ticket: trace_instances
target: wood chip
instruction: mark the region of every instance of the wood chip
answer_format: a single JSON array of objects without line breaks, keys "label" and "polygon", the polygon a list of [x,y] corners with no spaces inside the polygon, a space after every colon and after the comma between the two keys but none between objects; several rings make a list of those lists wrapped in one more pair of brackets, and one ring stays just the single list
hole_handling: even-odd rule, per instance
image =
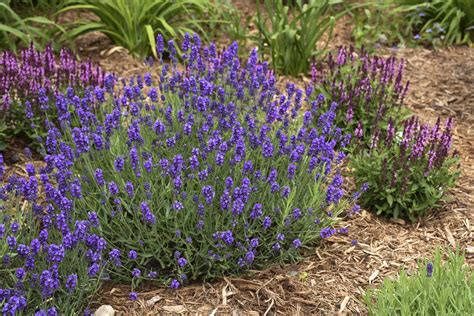
[{"label": "wood chip", "polygon": [[156,303],[162,299],[162,297],[158,295],[155,296],[150,299],[146,301],[146,305],[149,307],[151,307],[155,305]]},{"label": "wood chip", "polygon": [[182,313],[186,312],[186,308],[182,305],[173,305],[171,306],[164,306],[161,308],[165,311],[172,313]]},{"label": "wood chip", "polygon": [[379,273],[379,270],[375,270],[370,276],[368,280],[369,284],[370,284],[375,280]]},{"label": "wood chip", "polygon": [[447,226],[445,226],[446,236],[449,242],[453,248],[456,248],[456,243],[453,236],[451,232]]},{"label": "wood chip", "polygon": [[345,310],[346,306],[350,299],[349,295],[348,297],[347,295],[343,300],[340,305],[339,313],[341,313]]}]

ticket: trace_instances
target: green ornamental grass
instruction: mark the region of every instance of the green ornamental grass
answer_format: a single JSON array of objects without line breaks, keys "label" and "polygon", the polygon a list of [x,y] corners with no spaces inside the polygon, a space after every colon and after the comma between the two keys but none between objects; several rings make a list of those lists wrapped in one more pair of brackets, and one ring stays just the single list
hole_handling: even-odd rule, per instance
[{"label": "green ornamental grass", "polygon": [[198,31],[202,34],[206,34],[202,26],[213,9],[213,4],[208,0],[177,0],[173,1],[161,0],[72,0],[61,12],[76,10],[84,10],[97,16],[99,20],[90,20],[78,22],[75,28],[68,32],[72,38],[95,31],[101,32],[111,39],[114,44],[124,47],[134,56],[144,58],[152,54],[157,57],[155,37],[159,32],[166,40],[183,36],[188,32]]},{"label": "green ornamental grass", "polygon": [[309,70],[311,59],[322,54],[325,50],[317,50],[316,45],[326,32],[328,36],[325,46],[326,48],[332,35],[336,19],[342,16],[344,12],[338,14],[333,16],[327,14],[331,6],[343,2],[340,0],[311,0],[306,3],[300,0],[295,1],[295,5],[291,8],[285,5],[279,0],[265,0],[263,2],[266,13],[262,14],[259,9],[261,1],[257,1],[257,12],[256,23],[259,33],[259,48],[262,54],[267,53],[271,56],[272,63],[272,67],[283,74],[296,76]]}]

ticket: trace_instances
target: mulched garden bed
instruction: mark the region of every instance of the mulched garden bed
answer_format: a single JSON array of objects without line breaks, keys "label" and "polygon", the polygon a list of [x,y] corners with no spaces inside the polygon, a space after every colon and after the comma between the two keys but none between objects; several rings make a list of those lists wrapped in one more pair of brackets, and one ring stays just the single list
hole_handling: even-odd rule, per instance
[{"label": "mulched garden bed", "polygon": [[[386,277],[395,277],[401,268],[414,269],[420,259],[432,256],[437,246],[460,247],[466,254],[466,262],[474,266],[474,103],[474,48],[456,47],[435,51],[421,48],[413,49],[383,50],[378,53],[384,55],[393,54],[407,61],[406,78],[410,80],[411,86],[407,100],[408,106],[426,122],[434,123],[438,116],[455,118],[455,133],[454,144],[461,156],[461,176],[456,187],[451,190],[451,201],[436,212],[414,224],[407,223],[402,220],[392,221],[385,220],[365,211],[340,223],[350,229],[347,236],[334,236],[326,240],[318,247],[307,251],[305,259],[295,264],[272,267],[264,271],[250,271],[246,277],[226,278],[210,283],[201,283],[190,285],[178,290],[151,287],[140,291],[139,300],[132,303],[128,297],[131,286],[105,285],[96,299],[94,306],[109,304],[121,315],[149,315],[159,313],[185,313],[213,315],[304,314],[366,313],[362,298],[363,292],[379,283]],[[106,71],[111,71],[123,77],[138,73],[144,68],[143,63],[135,60],[119,49],[110,48],[108,41],[100,36],[91,36],[78,42],[81,54],[99,62]],[[20,148],[12,153],[7,175],[14,173],[25,174],[24,163],[28,160]],[[339,44],[348,44],[348,25],[344,21],[338,24],[336,35]]]}]

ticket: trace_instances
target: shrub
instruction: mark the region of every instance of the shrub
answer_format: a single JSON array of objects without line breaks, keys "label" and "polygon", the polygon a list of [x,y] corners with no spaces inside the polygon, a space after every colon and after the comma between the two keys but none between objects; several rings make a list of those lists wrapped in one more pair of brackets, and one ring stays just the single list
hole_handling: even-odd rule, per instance
[{"label": "shrub", "polygon": [[198,31],[202,34],[206,34],[202,26],[207,16],[212,13],[213,5],[210,0],[178,0],[172,1],[160,0],[75,0],[69,3],[61,12],[73,10],[85,10],[94,14],[99,20],[80,21],[74,29],[68,32],[72,38],[94,31],[102,32],[116,45],[125,47],[134,57],[145,58],[152,54],[157,57],[155,38],[157,33],[162,34],[166,41],[183,35],[187,32]]},{"label": "shrub", "polygon": [[[41,129],[44,120],[47,116],[50,120],[55,120],[56,114],[67,111],[67,107],[55,112],[49,105],[48,99],[52,98],[54,94],[67,87],[77,88],[92,85],[102,85],[104,78],[104,74],[100,67],[94,65],[90,62],[79,62],[73,54],[67,49],[61,50],[59,60],[55,57],[51,46],[47,46],[44,51],[36,50],[31,42],[29,48],[22,50],[17,57],[13,52],[5,51],[0,55],[0,94],[2,98],[0,102],[0,130],[2,125],[5,139],[23,132],[31,138],[38,136],[44,136],[44,129]],[[0,142],[0,149],[5,147],[5,143]]]},{"label": "shrub", "polygon": [[335,16],[330,16],[326,14],[331,5],[343,2],[339,0],[322,0],[324,1],[311,0],[307,3],[297,0],[291,9],[287,6],[283,4],[281,0],[264,0],[264,6],[266,11],[264,16],[260,10],[260,1],[257,1],[257,12],[256,23],[259,33],[258,43],[261,54],[268,53],[271,58],[273,69],[286,75],[291,75],[295,76],[308,71],[310,67],[311,59],[323,53],[324,49],[317,51],[316,44],[326,32],[328,34],[325,49],[331,37],[336,19],[343,15],[345,12],[340,13]]},{"label": "shrub", "polygon": [[370,149],[361,151],[359,155],[352,156],[351,165],[354,170],[354,175],[358,183],[368,183],[369,187],[366,193],[362,195],[361,202],[364,206],[377,212],[395,218],[402,217],[414,221],[420,216],[424,215],[442,199],[448,188],[452,187],[459,175],[459,171],[455,166],[458,160],[456,153],[451,154],[452,131],[452,120],[448,118],[444,131],[440,130],[440,120],[432,127],[420,124],[417,118],[413,117],[404,123],[404,130],[400,131],[390,123],[385,133],[378,130],[374,133]]},{"label": "shrub", "polygon": [[316,92],[321,93],[338,104],[336,111],[335,125],[355,135],[358,139],[369,146],[374,131],[378,128],[386,129],[389,117],[393,117],[395,124],[404,118],[409,111],[402,105],[409,86],[409,81],[404,82],[404,60],[398,60],[394,57],[385,58],[369,55],[364,49],[357,54],[352,47],[348,48],[342,47],[338,50],[337,57],[330,53],[326,62],[318,65],[313,62],[312,73],[313,88]]},{"label": "shrub", "polygon": [[[337,233],[331,226],[355,198],[345,199],[339,167],[345,155],[333,149],[348,138],[332,125],[334,112],[321,113],[321,128],[309,128],[307,119],[301,123],[295,116],[302,107],[302,91],[289,87],[287,95],[278,93],[275,87],[276,80],[265,62],[259,64],[255,49],[244,67],[239,64],[236,43],[217,55],[215,44],[202,48],[198,37],[185,36],[183,47],[185,67],[177,67],[173,41],[169,43],[172,65],[166,64],[161,69],[159,82],[153,84],[150,73],[134,78],[119,89],[88,88],[69,116],[60,116],[60,129],[48,123],[48,135],[44,143],[46,168],[39,170],[45,202],[38,206],[38,182],[31,167],[27,179],[11,179],[3,190],[4,199],[10,204],[8,196],[22,196],[36,215],[25,227],[33,227],[29,238],[37,238],[39,228],[59,230],[60,235],[48,241],[38,254],[43,267],[51,269],[50,242],[64,248],[65,257],[81,254],[85,259],[67,266],[76,269],[78,275],[101,268],[113,280],[130,280],[134,289],[141,281],[152,280],[176,288],[190,280],[211,278],[261,267],[273,262],[297,258],[301,248]],[[77,96],[67,93],[56,97],[68,104],[76,104]],[[14,268],[22,267],[25,263],[13,248]],[[53,280],[65,280],[66,276],[61,263]],[[92,108],[111,109],[100,117],[91,112]],[[3,299],[4,308],[14,294],[8,290]],[[63,286],[52,288],[52,295],[60,297]],[[79,225],[91,230],[76,237]],[[39,302],[38,293],[32,293],[28,301]],[[37,307],[33,303],[27,305],[27,312]],[[86,278],[83,282],[90,285],[93,280]],[[136,293],[132,292],[130,298],[136,300]],[[158,54],[164,50],[159,44]],[[27,294],[21,291],[15,297]],[[39,225],[29,225],[36,220]],[[10,235],[1,238],[11,239]]]},{"label": "shrub", "polygon": [[443,265],[441,261],[441,252],[438,248],[433,262],[427,260],[419,265],[418,271],[413,275],[409,276],[405,271],[401,271],[399,279],[394,281],[386,279],[380,288],[366,293],[365,300],[370,315],[469,315],[474,308],[474,302],[472,298],[474,294],[474,274],[471,268],[465,263],[462,253],[450,251],[448,259]]}]

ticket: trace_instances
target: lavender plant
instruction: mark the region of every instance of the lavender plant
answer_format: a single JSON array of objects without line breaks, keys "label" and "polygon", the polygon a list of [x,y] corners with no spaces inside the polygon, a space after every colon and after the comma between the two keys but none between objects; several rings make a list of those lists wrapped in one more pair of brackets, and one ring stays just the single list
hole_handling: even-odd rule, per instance
[{"label": "lavender plant", "polygon": [[394,57],[384,58],[370,55],[365,51],[356,52],[352,47],[348,48],[342,47],[338,50],[337,57],[329,53],[327,61],[322,65],[312,64],[312,77],[313,87],[315,91],[323,94],[338,104],[335,124],[356,135],[360,141],[369,144],[374,131],[378,128],[386,128],[390,116],[394,121],[395,125],[408,116],[408,110],[402,105],[409,86],[409,81],[404,82],[404,60],[398,60]]},{"label": "lavender plant", "polygon": [[34,130],[38,131],[40,136],[45,132],[41,130],[35,129],[35,127],[42,127],[43,121],[48,114],[51,120],[55,119],[57,112],[52,111],[56,108],[50,105],[50,99],[61,90],[67,87],[72,87],[76,89],[93,85],[103,85],[104,73],[99,66],[95,66],[90,62],[79,62],[70,50],[62,49],[59,59],[55,58],[52,48],[48,45],[44,51],[36,50],[32,43],[28,48],[21,51],[18,56],[12,52],[4,51],[0,56],[0,126],[4,125],[6,137],[24,132],[31,137],[37,136]]},{"label": "lavender plant", "polygon": [[[0,189],[0,197],[3,201],[0,227],[0,277],[2,281],[0,289],[0,308],[3,315],[14,315],[23,314],[46,315],[75,314],[88,306],[91,296],[98,290],[107,262],[103,252],[106,245],[96,226],[88,220],[72,221],[62,213],[53,214],[53,205],[42,206],[37,199],[39,194],[35,168],[29,164],[27,168],[30,175],[27,179],[12,177],[4,187]],[[15,197],[7,192],[23,191],[23,198]],[[93,264],[88,263],[93,253],[95,260]],[[21,206],[29,203],[33,204],[25,209]],[[41,173],[40,178],[44,179],[45,175]]]},{"label": "lavender plant", "polygon": [[[138,299],[133,289],[146,279],[175,288],[194,280],[239,273],[251,268],[259,268],[273,262],[298,258],[300,249],[338,232],[332,228],[344,210],[350,211],[356,197],[346,198],[342,187],[343,180],[339,168],[345,156],[334,148],[344,148],[350,137],[334,126],[334,105],[325,113],[318,111],[316,106],[302,116],[298,115],[312,91],[303,98],[303,92],[290,83],[285,94],[275,88],[276,79],[266,62],[258,62],[256,50],[252,51],[246,65],[240,66],[235,43],[218,54],[215,45],[202,47],[199,37],[186,35],[182,47],[184,64],[179,67],[173,41],[168,43],[171,54],[170,64],[160,64],[158,83],[148,73],[114,87],[115,82],[106,80],[106,87],[88,88],[80,98],[70,90],[56,96],[55,106],[71,105],[70,115],[61,116],[58,127],[47,121],[48,134],[44,142],[46,167],[39,171],[45,202],[38,201],[38,180],[32,170],[28,179],[12,179],[3,189],[3,198],[8,204],[15,195],[27,200],[37,224],[30,234],[36,239],[43,230],[58,230],[57,235],[37,251],[46,260],[41,267],[49,271],[54,264],[48,255],[52,242],[64,251],[64,257],[82,255],[85,259],[66,267],[61,264],[52,278],[56,285],[49,291],[60,298],[66,274],[62,268],[75,267],[77,275],[98,275],[100,269],[113,280],[126,280],[132,283],[131,300]],[[2,305],[31,311],[35,304],[20,305],[22,297],[34,302],[40,302],[39,292],[30,298],[22,291],[12,291],[11,285],[4,292]],[[27,264],[14,247],[11,251],[17,269]],[[160,35],[157,40],[157,53],[162,54],[165,46]],[[318,126],[309,127],[313,115],[320,117]],[[94,113],[93,108],[110,109],[100,116]],[[86,278],[80,281],[90,287],[95,279]],[[50,283],[40,283],[39,289],[50,289]],[[78,224],[89,228],[84,234]],[[11,233],[1,236],[11,241]],[[57,309],[63,312],[63,306],[55,305]],[[318,104],[328,102],[321,97]]]},{"label": "lavender plant", "polygon": [[356,179],[359,183],[369,183],[369,189],[361,198],[362,204],[369,209],[388,216],[396,218],[400,217],[415,221],[418,217],[426,214],[442,200],[448,189],[454,185],[459,175],[459,168],[457,168],[458,157],[456,152],[451,153],[452,133],[453,126],[452,119],[448,119],[442,132],[440,125],[440,120],[432,127],[419,123],[418,118],[413,117],[404,123],[403,131],[399,131],[390,121],[386,132],[375,131],[369,150],[363,151],[358,155],[352,156],[351,163]]}]

